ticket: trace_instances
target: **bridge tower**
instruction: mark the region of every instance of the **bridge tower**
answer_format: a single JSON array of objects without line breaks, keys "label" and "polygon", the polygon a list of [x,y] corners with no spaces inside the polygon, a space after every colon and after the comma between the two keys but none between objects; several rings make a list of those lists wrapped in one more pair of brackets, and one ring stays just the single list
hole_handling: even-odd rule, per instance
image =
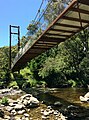
[{"label": "bridge tower", "polygon": [[[12,35],[17,35],[18,41],[18,52],[20,48],[20,27],[18,26],[14,26],[10,25],[9,28],[10,37],[9,40],[10,38],[9,43],[9,70],[11,70],[11,53],[12,41]],[[12,31],[12,29],[15,29],[15,32]]]}]

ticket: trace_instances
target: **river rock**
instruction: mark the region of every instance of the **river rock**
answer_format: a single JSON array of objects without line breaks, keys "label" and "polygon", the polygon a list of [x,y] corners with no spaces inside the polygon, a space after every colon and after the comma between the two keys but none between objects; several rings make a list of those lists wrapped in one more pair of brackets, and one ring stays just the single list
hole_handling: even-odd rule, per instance
[{"label": "river rock", "polygon": [[18,90],[19,90],[19,86],[13,86],[13,89]]},{"label": "river rock", "polygon": [[78,106],[72,105],[70,105],[66,108],[71,110],[78,109]]},{"label": "river rock", "polygon": [[54,103],[54,106],[59,107],[63,106],[61,105],[63,104],[59,101],[58,101]]},{"label": "river rock", "polygon": [[45,110],[43,113],[44,116],[49,116],[50,112],[49,114],[49,111]]},{"label": "river rock", "polygon": [[24,100],[23,103],[26,107],[28,104],[28,100]]},{"label": "river rock", "polygon": [[0,95],[3,95],[1,96],[6,95],[12,95],[24,93],[23,92],[22,90],[10,88],[11,89],[7,88],[5,89],[1,89],[0,91]]},{"label": "river rock", "polygon": [[29,117],[29,114],[25,113],[24,114],[25,117]]},{"label": "river rock", "polygon": [[36,107],[39,106],[39,100],[38,102],[37,98],[34,97],[30,97],[30,104],[32,104],[32,107]]},{"label": "river rock", "polygon": [[12,106],[14,105],[12,104],[16,104],[19,103],[15,100],[10,99],[8,98],[9,105]]},{"label": "river rock", "polygon": [[9,106],[14,107],[16,104],[13,103],[9,103]]},{"label": "river rock", "polygon": [[13,109],[14,108],[10,106],[6,106],[6,110],[9,112],[11,112]]},{"label": "river rock", "polygon": [[87,93],[86,93],[84,97],[87,98],[89,98],[89,92]]},{"label": "river rock", "polygon": [[52,107],[51,106],[47,106],[47,110],[48,109],[52,110]]},{"label": "river rock", "polygon": [[21,115],[26,112],[25,111],[24,109],[17,112],[19,113],[17,114]]},{"label": "river rock", "polygon": [[81,102],[89,102],[89,92],[87,93],[86,93],[84,97],[82,96],[79,97]]},{"label": "river rock", "polygon": [[5,119],[10,120],[10,116],[5,115],[4,119],[7,120]]},{"label": "river rock", "polygon": [[24,108],[24,105],[22,104],[16,104],[14,108],[16,110],[20,110]]},{"label": "river rock", "polygon": [[33,96],[31,94],[28,94],[21,96],[19,100],[22,101],[23,101],[24,99],[29,100],[27,99]]},{"label": "river rock", "polygon": [[58,115],[59,113],[58,109],[57,111],[56,109],[54,112],[54,115]]},{"label": "river rock", "polygon": [[83,102],[88,102],[89,100],[89,98],[81,96],[80,97],[80,101]]},{"label": "river rock", "polygon": [[62,113],[60,114],[61,120],[67,120],[67,116],[66,118]]},{"label": "river rock", "polygon": [[39,105],[39,100],[38,102],[37,98],[33,97],[31,94],[27,94],[25,95],[21,97],[19,97],[21,98],[17,101],[20,102],[25,105],[25,106],[29,108],[30,107],[38,107]]},{"label": "river rock", "polygon": [[[17,116],[14,117],[16,118],[12,120],[23,120],[20,118],[22,117]],[[9,119],[11,120],[13,119]],[[24,118],[24,120],[25,120],[25,119]]]},{"label": "river rock", "polygon": [[47,117],[43,115],[42,118],[42,120],[47,120]]},{"label": "river rock", "polygon": [[10,89],[1,89],[0,92],[0,94],[4,94],[10,92]]},{"label": "river rock", "polygon": [[13,109],[11,112],[12,115],[16,115],[17,114],[15,110]]}]

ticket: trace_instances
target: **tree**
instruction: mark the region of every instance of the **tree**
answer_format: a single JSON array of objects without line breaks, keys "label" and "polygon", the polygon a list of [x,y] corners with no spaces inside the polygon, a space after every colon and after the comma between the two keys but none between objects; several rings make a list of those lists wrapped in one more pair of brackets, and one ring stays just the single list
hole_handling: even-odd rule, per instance
[{"label": "tree", "polygon": [[[44,21],[45,19],[48,23],[48,26],[56,17],[57,19],[57,17],[64,9],[72,0],[48,0],[48,5],[46,6],[48,6],[44,15]],[[50,3],[50,1],[51,1],[51,2]]]},{"label": "tree", "polygon": [[31,36],[36,33],[39,27],[40,23],[33,20],[32,20],[30,24],[28,25],[27,30],[28,30],[27,35],[30,36]]},{"label": "tree", "polygon": [[[3,82],[5,86],[6,85],[7,86],[10,81],[11,75],[10,77],[9,63],[9,47],[5,47],[7,46],[0,48],[0,77],[2,84]],[[17,52],[16,50],[16,46],[13,46],[12,49],[12,61],[13,63],[13,58],[14,58]]]},{"label": "tree", "polygon": [[[67,82],[68,84],[68,81],[74,83],[76,85],[81,85],[85,86],[85,85],[89,84],[89,78],[88,71],[89,73],[88,54],[89,48],[84,48],[86,47],[84,46],[89,47],[83,43],[87,43],[86,44],[88,43],[89,39],[88,38],[88,33],[87,35],[88,31],[86,29],[85,31],[85,35],[84,34],[83,32],[80,33],[68,40],[63,43],[59,44],[58,48],[56,47],[57,54],[55,54],[55,56],[50,55],[52,54],[52,48],[49,52],[49,57],[47,58],[46,59],[44,63],[43,62],[43,66],[39,69],[39,75],[49,83],[50,85],[55,83],[56,84],[60,86],[60,83],[65,83]],[[86,34],[86,40],[87,42],[84,42],[84,37]],[[86,49],[88,50],[86,53]]]}]

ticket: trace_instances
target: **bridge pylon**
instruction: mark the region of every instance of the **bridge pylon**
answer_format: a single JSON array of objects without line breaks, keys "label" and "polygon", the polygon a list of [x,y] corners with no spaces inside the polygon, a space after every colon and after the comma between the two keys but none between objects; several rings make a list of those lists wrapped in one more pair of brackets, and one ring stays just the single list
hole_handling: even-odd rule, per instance
[{"label": "bridge pylon", "polygon": [[[14,26],[10,25],[9,28],[10,37],[9,40],[9,70],[11,70],[11,53],[12,41],[12,35],[17,35],[18,39],[18,52],[20,48],[20,26]],[[12,28],[15,28],[16,31],[14,32],[13,33]]]}]

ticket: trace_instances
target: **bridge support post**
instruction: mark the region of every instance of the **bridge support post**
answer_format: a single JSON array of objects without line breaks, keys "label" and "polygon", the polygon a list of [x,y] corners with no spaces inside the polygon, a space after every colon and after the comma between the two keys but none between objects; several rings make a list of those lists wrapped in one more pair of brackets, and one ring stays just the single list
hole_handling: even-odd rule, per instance
[{"label": "bridge support post", "polygon": [[[18,52],[20,48],[20,27],[18,26],[11,26],[10,24],[10,35],[9,48],[9,70],[11,70],[11,50],[12,44],[11,46],[12,40],[12,34],[14,34],[18,36]],[[13,32],[12,29],[13,28],[17,29],[17,32]]]}]

